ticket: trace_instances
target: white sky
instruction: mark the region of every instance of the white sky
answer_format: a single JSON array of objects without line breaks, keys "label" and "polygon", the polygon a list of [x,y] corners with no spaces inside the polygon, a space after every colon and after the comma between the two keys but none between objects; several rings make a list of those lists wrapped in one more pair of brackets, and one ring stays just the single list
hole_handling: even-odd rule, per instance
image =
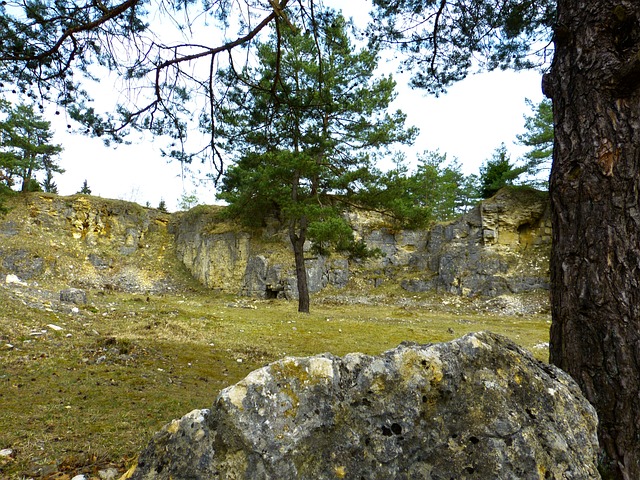
[{"label": "white sky", "polygon": [[[475,75],[451,87],[448,93],[437,98],[425,96],[422,91],[414,91],[406,87],[405,80],[397,76],[399,96],[392,108],[399,108],[409,115],[407,124],[418,126],[420,133],[415,145],[408,153],[408,159],[425,150],[439,150],[450,158],[456,157],[462,163],[464,174],[477,173],[479,167],[503,141],[516,160],[523,151],[515,145],[516,135],[524,131],[524,115],[531,113],[525,102],[526,97],[537,103],[542,99],[539,72],[526,72],[498,71]],[[55,141],[62,144],[65,150],[60,157],[60,166],[67,171],[54,177],[61,195],[76,194],[86,178],[93,195],[128,200],[157,207],[162,198],[170,210],[175,211],[181,195],[195,192],[200,203],[214,203],[215,192],[211,183],[195,186],[191,175],[182,176],[180,164],[176,162],[168,163],[160,154],[161,141],[155,141],[149,136],[146,141],[136,141],[132,144],[108,148],[100,140],[67,133],[66,122],[62,115],[53,118],[52,125],[57,133]],[[367,1],[339,2],[346,16],[361,15]],[[206,166],[195,164],[188,168],[201,171],[200,179],[208,172]]]}]

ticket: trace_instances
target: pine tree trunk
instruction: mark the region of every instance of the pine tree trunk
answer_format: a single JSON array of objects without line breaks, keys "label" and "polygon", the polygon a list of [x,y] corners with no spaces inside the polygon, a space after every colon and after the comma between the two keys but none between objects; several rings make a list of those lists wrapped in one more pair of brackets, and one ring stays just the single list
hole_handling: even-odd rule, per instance
[{"label": "pine tree trunk", "polygon": [[607,456],[606,462],[617,479],[640,480],[640,55],[640,5],[637,0],[558,0],[558,20],[555,39],[556,51],[551,72],[544,80],[545,93],[553,99],[555,132],[554,162],[550,182],[552,207],[553,239],[551,275],[552,293],[551,361],[572,375],[598,412],[600,444]]},{"label": "pine tree trunk", "polygon": [[310,299],[306,269],[304,257],[304,245],[306,238],[306,219],[302,218],[299,227],[296,232],[295,221],[289,227],[289,236],[294,252],[298,293],[298,311],[302,313],[309,313],[310,309]]}]

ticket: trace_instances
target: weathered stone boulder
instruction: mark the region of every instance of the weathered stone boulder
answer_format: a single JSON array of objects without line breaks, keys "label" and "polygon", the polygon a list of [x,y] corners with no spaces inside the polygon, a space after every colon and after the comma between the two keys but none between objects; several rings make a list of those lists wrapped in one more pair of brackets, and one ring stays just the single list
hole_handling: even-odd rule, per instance
[{"label": "weathered stone boulder", "polygon": [[288,479],[593,479],[600,478],[596,468],[596,414],[571,378],[557,368],[539,362],[508,339],[489,333],[476,333],[445,344],[423,345],[404,344],[377,357],[354,353],[341,358],[328,354],[305,358],[285,358],[256,371],[220,393],[211,410],[196,410],[164,427],[141,454],[132,479]]},{"label": "weathered stone boulder", "polygon": [[87,304],[87,296],[85,291],[81,289],[73,288],[69,288],[60,291],[59,296],[61,302],[68,303],[73,303],[79,305],[83,305]]}]

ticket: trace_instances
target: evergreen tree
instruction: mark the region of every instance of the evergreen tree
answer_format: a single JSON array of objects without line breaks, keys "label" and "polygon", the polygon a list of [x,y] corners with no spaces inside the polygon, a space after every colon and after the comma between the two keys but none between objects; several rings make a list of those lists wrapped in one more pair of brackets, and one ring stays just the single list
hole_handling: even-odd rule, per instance
[{"label": "evergreen tree", "polygon": [[0,122],[0,170],[2,178],[7,185],[12,186],[15,177],[20,178],[22,182],[21,191],[32,191],[35,187],[32,183],[37,172],[41,171],[61,173],[65,171],[55,163],[55,158],[62,150],[61,146],[50,143],[53,136],[50,123],[34,112],[33,107],[29,105],[19,105],[15,107],[5,100],[0,100],[0,112],[5,113],[5,119]]},{"label": "evergreen tree", "polygon": [[309,312],[309,294],[303,247],[308,238],[313,241],[316,251],[326,253],[330,244],[340,249],[357,248],[352,232],[340,212],[349,204],[357,201],[361,189],[376,174],[372,162],[376,151],[384,151],[395,142],[411,142],[416,133],[414,129],[404,130],[405,115],[400,112],[386,113],[394,94],[395,82],[389,77],[373,78],[379,54],[375,49],[356,49],[349,36],[349,25],[341,15],[326,11],[316,16],[318,36],[282,25],[268,42],[257,46],[257,65],[242,72],[244,83],[238,83],[234,72],[227,70],[220,78],[229,88],[228,103],[220,113],[218,134],[224,139],[227,152],[240,152],[236,161],[225,174],[219,197],[229,202],[229,212],[250,222],[260,222],[273,215],[287,225],[295,259],[300,312]]},{"label": "evergreen tree", "polygon": [[493,154],[491,159],[487,160],[480,168],[480,172],[479,183],[480,181],[479,193],[482,198],[488,198],[492,196],[505,186],[509,185],[513,185],[520,175],[528,171],[528,166],[522,166],[518,167],[511,163],[510,157],[504,144],[500,145]]},{"label": "evergreen tree", "polygon": [[44,181],[42,184],[42,188],[43,188],[45,192],[50,193],[58,194],[58,188],[56,184],[53,180],[53,175],[51,170],[46,171],[46,176]]},{"label": "evergreen tree", "polygon": [[378,180],[368,191],[368,195],[373,198],[368,203],[375,204],[394,219],[404,228],[425,228],[434,222],[449,220],[463,212],[477,201],[477,195],[468,189],[469,181],[462,173],[460,165],[456,159],[449,163],[444,153],[424,151],[418,158],[419,163],[415,172],[411,173],[402,161],[397,160],[395,168],[380,176]]},{"label": "evergreen tree", "polygon": [[198,205],[198,200],[195,189],[190,195],[185,190],[179,199],[178,204],[178,208],[181,210],[189,210],[197,205]]},{"label": "evergreen tree", "polygon": [[[518,135],[518,139],[521,144],[531,148],[525,155],[525,159],[527,163],[527,172],[530,178],[528,183],[537,187],[548,188],[548,175],[551,165],[553,150],[554,134],[552,104],[550,99],[543,99],[539,104],[535,105],[528,99],[527,103],[531,108],[534,114],[525,117],[525,133]],[[545,178],[540,180],[540,173],[545,173]]]},{"label": "evergreen tree", "polygon": [[78,193],[80,194],[91,195],[92,192],[88,185],[88,183],[86,179],[85,179],[83,183],[82,187]]}]

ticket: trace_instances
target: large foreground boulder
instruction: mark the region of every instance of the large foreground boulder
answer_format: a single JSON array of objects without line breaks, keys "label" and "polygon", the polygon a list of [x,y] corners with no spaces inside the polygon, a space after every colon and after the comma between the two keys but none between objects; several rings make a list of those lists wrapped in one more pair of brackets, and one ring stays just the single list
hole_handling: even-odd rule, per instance
[{"label": "large foreground boulder", "polygon": [[448,343],[428,345],[404,344],[377,357],[354,353],[341,358],[328,354],[305,358],[285,358],[249,374],[245,379],[221,392],[211,410],[196,410],[162,428],[139,457],[133,479],[326,479],[600,479],[596,466],[596,414],[571,378],[557,368],[539,362],[508,339],[489,333],[476,333]]}]

